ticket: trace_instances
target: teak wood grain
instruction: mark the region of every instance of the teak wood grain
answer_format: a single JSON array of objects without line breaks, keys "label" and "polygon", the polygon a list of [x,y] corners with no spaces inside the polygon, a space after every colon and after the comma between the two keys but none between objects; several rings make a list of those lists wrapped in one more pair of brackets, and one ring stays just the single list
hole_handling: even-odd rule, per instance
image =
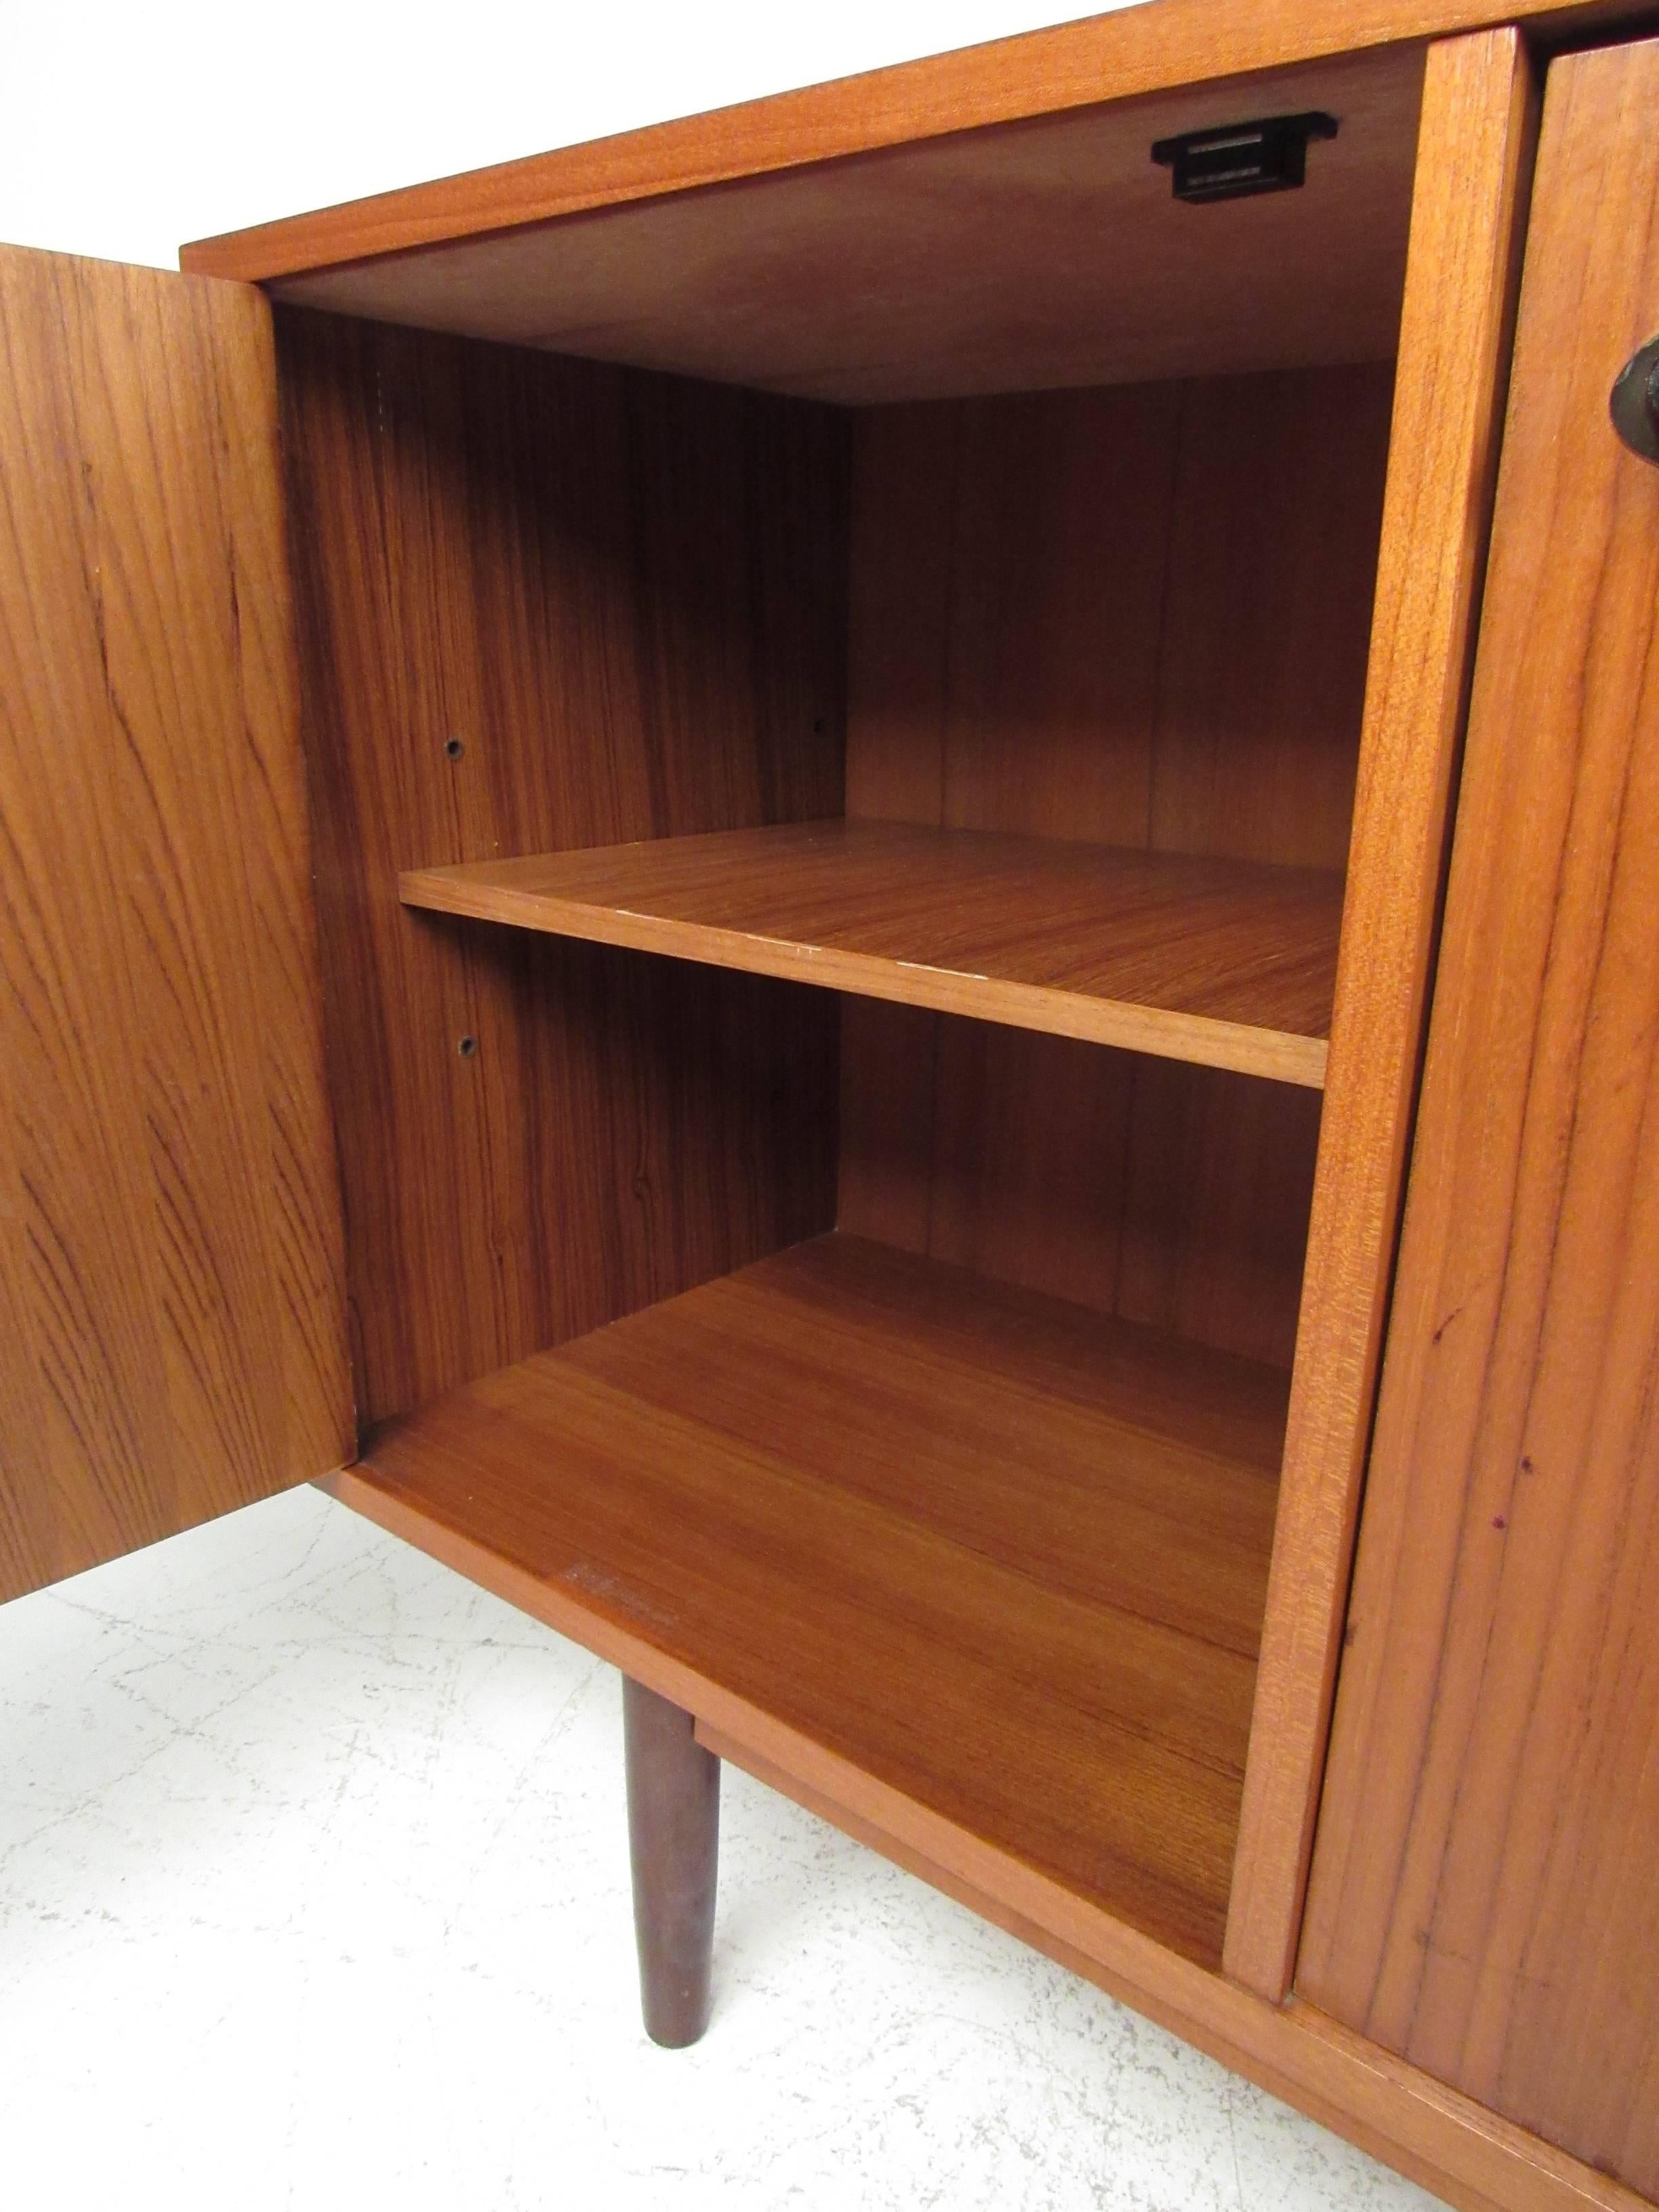
[{"label": "teak wood grain", "polygon": [[251,289],[10,249],[0,263],[0,1044],[7,1074],[0,1118],[0,1597],[14,1595],[340,1465],[352,1455],[339,1196],[325,1096],[269,310]]},{"label": "teak wood grain", "polygon": [[[912,1528],[917,1566],[1012,1529],[1015,1566],[1047,1581],[1058,1559],[1074,1592],[1146,1519],[1088,1510],[1141,1462],[1126,1504],[1178,1515],[1190,1540],[1208,1526],[1236,1595],[1249,1580],[1237,1535],[1192,1505],[1267,1492],[1283,1382],[1235,1362],[1212,1367],[1146,1331],[1107,1332],[1058,1303],[999,1295],[946,1268],[912,1272],[893,1255],[840,1238],[789,1255],[472,1388],[392,1429],[364,1464],[331,1479],[336,1495],[696,1714],[703,1743],[785,1788],[965,1902],[1472,2212],[1640,2212],[1633,2195],[1301,2003],[1267,2004],[1033,1863],[1022,1832],[1009,1843],[988,1834],[981,1808],[944,1810],[920,1784],[919,1745],[951,1759],[930,1698],[894,1700],[892,1680],[856,1691],[891,1647],[837,1636],[845,1602],[884,1605],[897,1583],[869,1576],[870,1542],[832,1553],[827,1621],[823,1563],[799,1558],[825,1524],[799,1513],[802,1498],[830,1504],[830,1525]],[[732,1550],[702,1547],[707,1484],[674,1515],[646,1510],[631,1482],[614,1495],[611,1454],[635,1451],[648,1423],[639,1468],[666,1495],[677,1468],[723,1465],[743,1526],[780,1539],[742,1552],[774,1583],[799,1565],[805,1579],[781,1652],[806,1638],[806,1664],[784,1675],[786,1698],[821,1655],[827,1704],[899,1742],[900,1782],[780,1711],[777,1616],[760,1621],[717,1601]],[[1085,1543],[1072,1534],[1066,1485],[1011,1492],[1004,1463],[954,1493],[915,1477],[978,1460],[988,1405],[1025,1433],[1031,1405],[1041,1408],[1046,1474],[1061,1471],[1048,1447],[1066,1425],[1080,1443]],[[787,1372],[834,1394],[833,1419],[788,1425],[780,1454],[777,1402],[757,1369],[756,1343],[774,1358],[781,1330],[791,1347]],[[845,1490],[832,1434],[846,1407],[879,1401],[876,1448],[860,1462],[874,1479],[862,1498]],[[938,1634],[937,1577],[927,1575],[908,1646],[932,1679],[960,1661]],[[888,1393],[918,1410],[942,1387],[950,1418],[927,1410],[921,1453],[900,1468]],[[1111,1584],[1091,1612],[1091,1668],[1121,1703],[1135,1670],[1098,1668]],[[664,1456],[669,1419],[687,1389],[715,1416]],[[1182,1579],[1161,1535],[1146,1595],[1167,1600]],[[988,1690],[994,1723],[1017,1696],[1006,1674]],[[1118,1753],[1098,1725],[1085,1731],[1090,1762]],[[1052,1603],[1033,1589],[1017,1613],[1034,1626]],[[1160,1727],[1205,1703],[1188,1685]],[[957,1724],[976,1744],[986,1741],[977,1709]],[[1250,1612],[1227,1601],[1214,1618],[1242,1626]],[[688,1328],[719,1297],[720,1326]],[[781,1516],[774,1510],[788,1466],[798,1469]],[[981,1615],[975,1609],[974,1654],[985,1649]],[[1205,1666],[1236,1640],[1224,1627]],[[1168,1478],[1183,1462],[1199,1491]],[[757,1308],[777,1325],[755,1336]],[[1139,1584],[1133,1549],[1119,1565]],[[696,1380],[712,1350],[716,1376]],[[1219,1393],[1194,1382],[1229,1376]]]},{"label": "teak wood grain", "polygon": [[[718,1759],[734,1764],[1173,2032],[1467,2212],[1645,2212],[1645,2200],[1376,2046],[1304,2002],[1272,2005],[1231,1983],[1077,1911],[1049,1909],[1055,1901],[940,1823],[892,1818],[899,1808],[846,1768],[781,1729],[760,1728],[749,1717],[696,1724],[696,1739]],[[352,1487],[352,1498],[373,1514],[377,1499]],[[336,1485],[355,1485],[349,1470]]]},{"label": "teak wood grain", "polygon": [[[848,756],[848,813],[1333,869],[1346,859],[1387,451],[1392,368],[1382,364],[866,410],[854,422]],[[1319,1115],[1317,1092],[854,1000],[842,1010],[841,1225],[1289,1368],[1293,1349]]]},{"label": "teak wood grain", "polygon": [[1348,848],[1387,455],[1392,370],[1381,363],[863,410],[854,418],[847,810],[849,814],[1304,866],[1341,868]]},{"label": "teak wood grain", "polygon": [[356,1478],[397,1502],[406,1528],[452,1531],[543,1585],[579,1640],[617,1626],[1192,1958],[1218,1960],[1272,1511],[1285,1385],[1277,1373],[854,1238],[812,1242],[464,1389],[377,1434]]},{"label": "teak wood grain", "polygon": [[372,1421],[832,1224],[836,1062],[833,1001],[774,983],[449,921],[399,905],[400,870],[824,815],[842,803],[847,430],[827,410],[520,352],[285,312],[278,317],[331,1081],[344,1182],[360,1411]]},{"label": "teak wood grain", "polygon": [[843,1008],[840,1224],[932,1256],[1289,1370],[1321,1094],[1238,1074],[861,1001]]},{"label": "teak wood grain", "polygon": [[1659,2195],[1659,1445],[1653,1382],[1659,1358],[1659,973],[1653,910],[1659,872],[1659,474],[1619,444],[1607,418],[1607,392],[1627,355],[1659,330],[1659,41],[1561,60],[1550,71],[1440,981],[1298,1985],[1364,2033],[1652,2197]]},{"label": "teak wood grain", "polygon": [[409,872],[398,882],[405,904],[635,948],[1318,1085],[1343,897],[1340,876],[906,824],[832,820]]},{"label": "teak wood grain", "polygon": [[1429,58],[1343,933],[1273,1565],[1225,1958],[1229,1972],[1267,1996],[1282,1996],[1290,1978],[1308,1865],[1414,1103],[1453,781],[1459,756],[1487,535],[1516,274],[1535,128],[1535,88],[1517,33],[1505,29],[1435,46]]},{"label": "teak wood grain", "polygon": [[1644,15],[1644,0],[1156,0],[1156,4],[1098,16],[507,163],[194,243],[180,254],[185,268],[256,282],[554,221],[586,211],[1072,110],[1508,22],[1525,20],[1535,36],[1586,38]]},{"label": "teak wood grain", "polygon": [[[853,404],[969,393],[1120,383],[1193,373],[1381,359],[1392,353],[1403,274],[1423,51],[1403,46],[1301,70],[1092,106],[1000,130],[912,143],[846,163],[791,168],[708,191],[679,195],[277,283],[276,295],[304,305]],[[1148,149],[1161,137],[1267,113],[1311,110],[1338,115],[1340,135],[1313,149],[1304,190],[1195,209],[1179,204]]]}]

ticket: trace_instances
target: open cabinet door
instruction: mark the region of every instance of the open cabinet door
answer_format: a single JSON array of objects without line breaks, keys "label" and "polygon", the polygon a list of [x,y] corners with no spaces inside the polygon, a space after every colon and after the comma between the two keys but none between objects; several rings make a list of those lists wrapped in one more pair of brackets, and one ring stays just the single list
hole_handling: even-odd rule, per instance
[{"label": "open cabinet door", "polygon": [[325,1086],[268,307],[252,287],[11,249],[0,251],[0,1597],[12,1596],[340,1465],[352,1456],[339,1196]]}]

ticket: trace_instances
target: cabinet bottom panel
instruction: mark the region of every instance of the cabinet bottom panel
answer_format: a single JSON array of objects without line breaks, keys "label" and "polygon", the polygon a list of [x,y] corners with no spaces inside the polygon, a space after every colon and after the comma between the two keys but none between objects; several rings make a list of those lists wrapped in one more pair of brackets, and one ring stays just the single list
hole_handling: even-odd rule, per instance
[{"label": "cabinet bottom panel", "polygon": [[620,1629],[1076,1895],[1202,1964],[1220,1960],[1272,1529],[1287,1384],[1275,1370],[854,1237],[823,1237],[470,1385],[377,1433],[355,1480],[531,1579],[579,1640]]}]

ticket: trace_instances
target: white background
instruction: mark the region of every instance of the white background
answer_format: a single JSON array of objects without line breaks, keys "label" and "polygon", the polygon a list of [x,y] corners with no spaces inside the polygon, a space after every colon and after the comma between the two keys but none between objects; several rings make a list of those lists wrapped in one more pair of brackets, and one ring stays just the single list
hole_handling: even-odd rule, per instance
[{"label": "white background", "polygon": [[1054,0],[641,0],[579,7],[547,0],[283,0],[255,8],[240,0],[0,0],[0,58],[7,109],[0,138],[0,240],[171,267],[186,240],[798,86],[1127,4],[1103,0],[1091,9]]}]

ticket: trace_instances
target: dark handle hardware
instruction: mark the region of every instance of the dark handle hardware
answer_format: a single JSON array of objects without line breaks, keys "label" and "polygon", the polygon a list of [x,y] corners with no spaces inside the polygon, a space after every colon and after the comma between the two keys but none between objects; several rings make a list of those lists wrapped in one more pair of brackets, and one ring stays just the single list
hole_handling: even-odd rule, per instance
[{"label": "dark handle hardware", "polygon": [[1181,135],[1156,142],[1150,149],[1153,162],[1171,168],[1174,198],[1193,204],[1301,187],[1304,184],[1307,146],[1310,139],[1334,139],[1340,128],[1337,119],[1321,110],[1273,117]]},{"label": "dark handle hardware", "polygon": [[1631,451],[1649,462],[1659,465],[1659,337],[1654,338],[1633,355],[1613,385],[1608,405],[1616,434]]}]

